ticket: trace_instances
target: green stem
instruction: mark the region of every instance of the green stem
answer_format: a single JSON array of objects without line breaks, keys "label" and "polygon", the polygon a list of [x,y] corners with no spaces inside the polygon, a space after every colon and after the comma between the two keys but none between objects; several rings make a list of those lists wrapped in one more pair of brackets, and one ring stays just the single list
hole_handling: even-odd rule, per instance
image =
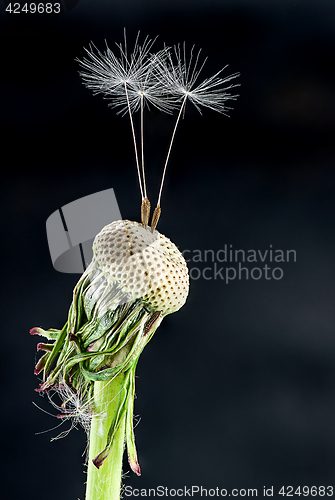
[{"label": "green stem", "polygon": [[123,416],[116,434],[109,454],[102,464],[99,469],[93,464],[92,460],[105,448],[107,435],[117,413],[120,400],[122,396],[122,389],[125,375],[122,373],[111,381],[96,381],[94,384],[94,405],[96,416],[92,418],[89,446],[89,455],[88,472],[86,494],[86,500],[119,500],[120,496],[122,465],[122,461],[124,449],[125,433],[125,415]]}]

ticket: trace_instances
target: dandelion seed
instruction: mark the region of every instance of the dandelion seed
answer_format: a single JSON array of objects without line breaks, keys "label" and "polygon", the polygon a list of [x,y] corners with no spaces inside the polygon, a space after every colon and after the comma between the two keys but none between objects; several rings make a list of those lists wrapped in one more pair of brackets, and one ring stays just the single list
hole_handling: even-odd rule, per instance
[{"label": "dandelion seed", "polygon": [[199,65],[201,48],[194,57],[194,45],[192,48],[188,59],[186,53],[186,47],[184,42],[182,50],[179,43],[179,45],[174,46],[174,52],[167,51],[165,59],[158,61],[155,67],[156,77],[164,91],[179,102],[179,111],[172,135],[165,162],[162,177],[155,214],[154,224],[152,224],[153,230],[156,226],[160,215],[160,205],[163,186],[165,178],[166,170],[177,128],[181,117],[185,109],[187,99],[191,102],[201,114],[201,106],[209,108],[227,116],[230,108],[225,105],[227,100],[235,100],[238,95],[232,95],[226,91],[239,85],[237,84],[231,84],[227,86],[227,83],[239,76],[239,73],[235,73],[224,78],[218,77],[227,66],[223,68],[211,77],[204,80],[196,86],[197,81],[207,59],[207,58]]},{"label": "dandelion seed", "polygon": [[[151,49],[156,39],[152,40],[146,37],[142,45],[139,44],[139,31],[138,33],[133,51],[128,57],[126,36],[124,32],[124,44],[116,44],[119,50],[120,55],[116,56],[106,43],[106,51],[102,54],[92,43],[89,50],[85,49],[89,57],[78,61],[85,71],[80,72],[85,85],[96,94],[101,93],[111,101],[108,105],[112,108],[121,108],[117,114],[129,114],[134,145],[136,162],[142,201],[147,199],[144,165],[144,143],[143,139],[144,131],[143,118],[144,108],[151,105],[160,111],[172,113],[174,106],[174,102],[162,88],[154,73],[153,68],[162,63],[169,49],[164,49],[155,54],[151,54]],[[139,160],[132,114],[141,110],[141,157],[142,179],[140,173]]]},{"label": "dandelion seed", "polygon": [[142,200],[146,199],[144,181],[141,177],[135,132],[133,123],[131,102],[129,96],[129,86],[137,84],[147,78],[149,52],[154,42],[146,38],[142,46],[138,44],[139,33],[138,33],[132,54],[128,58],[126,39],[126,35],[124,32],[124,46],[121,44],[116,44],[119,49],[120,53],[118,58],[106,43],[106,52],[102,53],[91,43],[90,50],[85,49],[90,59],[77,60],[84,69],[80,74],[87,88],[92,89],[94,94],[101,93],[109,97],[113,94],[115,98],[115,106],[123,106],[121,111],[129,113],[131,127],[135,153],[135,157],[140,189]]}]

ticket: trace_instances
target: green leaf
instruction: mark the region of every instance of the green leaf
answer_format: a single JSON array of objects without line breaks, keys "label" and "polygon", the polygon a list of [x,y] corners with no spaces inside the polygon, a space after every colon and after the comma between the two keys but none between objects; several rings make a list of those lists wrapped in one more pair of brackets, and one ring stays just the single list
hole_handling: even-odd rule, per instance
[{"label": "green leaf", "polygon": [[44,379],[45,379],[51,368],[52,364],[54,361],[62,346],[67,334],[67,323],[66,323],[60,333],[55,343],[52,351],[46,363],[44,370]]},{"label": "green leaf", "polygon": [[53,340],[57,339],[61,331],[62,330],[57,329],[53,329],[45,330],[39,327],[35,327],[30,330],[31,335],[39,335],[44,337],[48,339],[49,340]]}]

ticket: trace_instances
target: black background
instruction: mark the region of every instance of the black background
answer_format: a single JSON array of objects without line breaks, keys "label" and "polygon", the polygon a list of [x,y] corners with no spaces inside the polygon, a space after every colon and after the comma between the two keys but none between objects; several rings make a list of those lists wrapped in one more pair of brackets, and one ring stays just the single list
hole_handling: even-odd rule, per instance
[{"label": "black background", "polygon": [[[85,447],[85,432],[73,430],[67,438],[50,443],[49,439],[69,424],[48,433],[35,435],[58,424],[56,419],[38,410],[32,402],[53,413],[50,404],[33,391],[39,382],[33,374],[37,339],[28,333],[35,326],[59,328],[64,324],[77,276],[58,273],[51,267],[44,222],[60,206],[87,195],[113,186],[123,218],[138,220],[140,202],[128,119],[117,116],[100,96],[94,97],[81,83],[75,58],[84,56],[84,48],[92,41],[100,48],[122,41],[124,26],[131,46],[139,29],[143,35],[159,36],[156,47],[186,41],[189,47],[194,43],[209,58],[202,75],[208,77],[229,62],[226,74],[241,71],[239,96],[229,119],[206,109],[201,117],[189,106],[178,131],[168,171],[159,230],[182,249],[223,249],[225,244],[244,249],[296,249],[298,261],[283,264],[283,280],[192,280],[188,303],[176,314],[166,318],[138,362],[135,413],[142,418],[135,430],[142,476],[128,472],[125,484],[140,488],[199,486],[210,488],[257,488],[289,486],[335,485],[335,418],[334,243],[335,5],[331,0],[264,1],[177,0],[63,1],[61,16],[6,14],[5,3],[0,3],[1,27],[1,72],[2,242],[1,445],[2,499],[83,499],[85,475],[82,454]],[[152,111],[146,121],[146,161],[150,197],[154,204],[173,120]]]}]

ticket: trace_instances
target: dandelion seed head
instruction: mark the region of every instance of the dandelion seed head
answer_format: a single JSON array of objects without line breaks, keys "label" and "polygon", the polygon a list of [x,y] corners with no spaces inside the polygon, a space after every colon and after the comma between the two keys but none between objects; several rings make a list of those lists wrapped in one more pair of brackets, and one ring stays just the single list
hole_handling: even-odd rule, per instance
[{"label": "dandelion seed head", "polygon": [[[93,245],[94,259],[97,266],[108,278],[113,283],[117,282],[123,292],[129,294],[131,300],[142,298],[153,311],[162,311],[162,315],[169,314],[180,309],[186,300],[189,288],[189,280],[186,262],[177,247],[167,238],[157,231],[152,232],[141,224],[125,220],[114,222],[106,226],[96,237]],[[111,261],[119,258],[119,264],[116,268],[111,265]],[[109,245],[119,239],[120,249]]]}]

